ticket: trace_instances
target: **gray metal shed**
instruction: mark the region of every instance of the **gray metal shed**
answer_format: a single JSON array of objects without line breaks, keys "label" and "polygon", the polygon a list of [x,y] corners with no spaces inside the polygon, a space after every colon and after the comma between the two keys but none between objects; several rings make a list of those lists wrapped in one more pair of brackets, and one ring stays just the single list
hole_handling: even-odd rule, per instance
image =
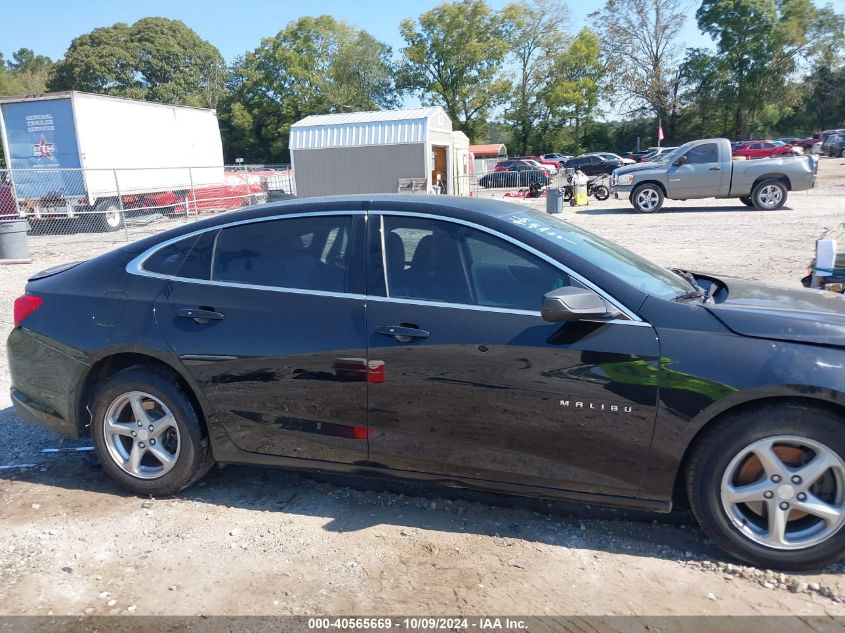
[{"label": "gray metal shed", "polygon": [[340,194],[367,193],[392,193],[397,191],[400,179],[417,179],[425,182],[424,190],[435,193],[438,181],[444,193],[457,193],[458,189],[455,179],[454,150],[452,122],[440,106],[416,109],[319,115],[313,115],[296,122],[291,128],[289,145],[297,195],[301,197]]}]

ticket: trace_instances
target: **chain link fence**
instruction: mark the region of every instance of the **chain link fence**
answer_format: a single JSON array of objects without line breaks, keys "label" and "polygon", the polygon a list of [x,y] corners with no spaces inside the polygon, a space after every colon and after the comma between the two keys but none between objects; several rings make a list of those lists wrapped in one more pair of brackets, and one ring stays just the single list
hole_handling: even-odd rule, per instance
[{"label": "chain link fence", "polygon": [[24,219],[28,222],[28,235],[35,238],[48,235],[97,234],[99,240],[128,241],[212,214],[222,213],[273,200],[285,199],[295,193],[293,175],[289,165],[239,165],[235,166],[132,169],[26,169],[0,170],[0,221]]}]

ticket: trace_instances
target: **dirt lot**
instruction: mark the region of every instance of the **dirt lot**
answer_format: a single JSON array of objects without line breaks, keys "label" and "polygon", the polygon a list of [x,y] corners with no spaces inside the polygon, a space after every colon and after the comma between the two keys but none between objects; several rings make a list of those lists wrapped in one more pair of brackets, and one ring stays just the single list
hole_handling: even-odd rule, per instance
[{"label": "dirt lot", "polygon": [[[503,505],[453,492],[342,485],[281,472],[232,467],[214,473],[179,497],[147,500],[127,495],[111,484],[86,452],[42,453],[42,449],[82,446],[18,422],[9,405],[6,360],[0,358],[0,614],[508,614],[845,614],[845,566],[840,564],[821,573],[787,576],[732,564],[709,543],[687,515],[651,516],[560,504],[509,501]],[[845,166],[841,159],[823,159],[820,183],[813,192],[792,195],[786,208],[773,212],[752,211],[731,201],[670,202],[667,211],[654,215],[635,215],[624,201],[591,202],[589,208],[566,209],[563,216],[662,263],[795,285],[804,274],[820,231],[845,220]],[[11,328],[11,304],[32,272],[65,261],[89,257],[116,245],[97,235],[44,236],[31,240],[32,265],[0,266],[0,330]]]}]

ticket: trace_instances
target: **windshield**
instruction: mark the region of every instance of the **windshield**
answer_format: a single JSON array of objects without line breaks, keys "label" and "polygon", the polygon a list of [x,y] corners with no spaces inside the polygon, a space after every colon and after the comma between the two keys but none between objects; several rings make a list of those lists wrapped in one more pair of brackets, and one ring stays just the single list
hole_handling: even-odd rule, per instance
[{"label": "windshield", "polygon": [[654,160],[659,163],[665,163],[675,159],[674,158],[680,153],[681,148],[677,148],[663,153],[657,156]]},{"label": "windshield", "polygon": [[547,214],[526,210],[508,214],[502,219],[522,227],[602,269],[623,281],[651,295],[665,299],[674,299],[693,290],[693,286],[680,276],[610,241]]}]

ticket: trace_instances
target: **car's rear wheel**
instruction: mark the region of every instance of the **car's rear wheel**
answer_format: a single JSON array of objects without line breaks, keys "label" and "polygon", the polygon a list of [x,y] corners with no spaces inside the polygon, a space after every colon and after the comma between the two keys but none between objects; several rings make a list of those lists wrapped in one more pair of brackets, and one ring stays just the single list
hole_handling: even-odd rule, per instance
[{"label": "car's rear wheel", "polygon": [[705,533],[723,549],[739,559],[758,566],[792,570],[815,569],[841,560],[845,554],[845,422],[829,412],[796,404],[783,404],[739,413],[725,420],[704,437],[695,449],[688,468],[687,489],[693,511]]},{"label": "car's rear wheel", "polygon": [[758,183],[752,190],[751,198],[753,203],[756,208],[766,210],[775,210],[780,208],[785,204],[788,193],[787,187],[782,181],[774,179],[767,179]]},{"label": "car's rear wheel", "polygon": [[740,196],[739,199],[744,205],[749,206],[749,207],[754,206],[754,202],[752,200],[750,196]]},{"label": "car's rear wheel", "polygon": [[209,442],[192,402],[171,378],[158,371],[141,367],[132,367],[117,373],[108,379],[96,393],[93,401],[92,436],[98,456],[108,474],[121,485],[137,494],[161,496],[172,494],[187,487],[207,472],[213,464]]},{"label": "car's rear wheel", "polygon": [[664,195],[659,186],[649,183],[645,183],[634,189],[631,195],[631,203],[637,211],[647,213],[659,211],[662,207],[664,199]]}]

